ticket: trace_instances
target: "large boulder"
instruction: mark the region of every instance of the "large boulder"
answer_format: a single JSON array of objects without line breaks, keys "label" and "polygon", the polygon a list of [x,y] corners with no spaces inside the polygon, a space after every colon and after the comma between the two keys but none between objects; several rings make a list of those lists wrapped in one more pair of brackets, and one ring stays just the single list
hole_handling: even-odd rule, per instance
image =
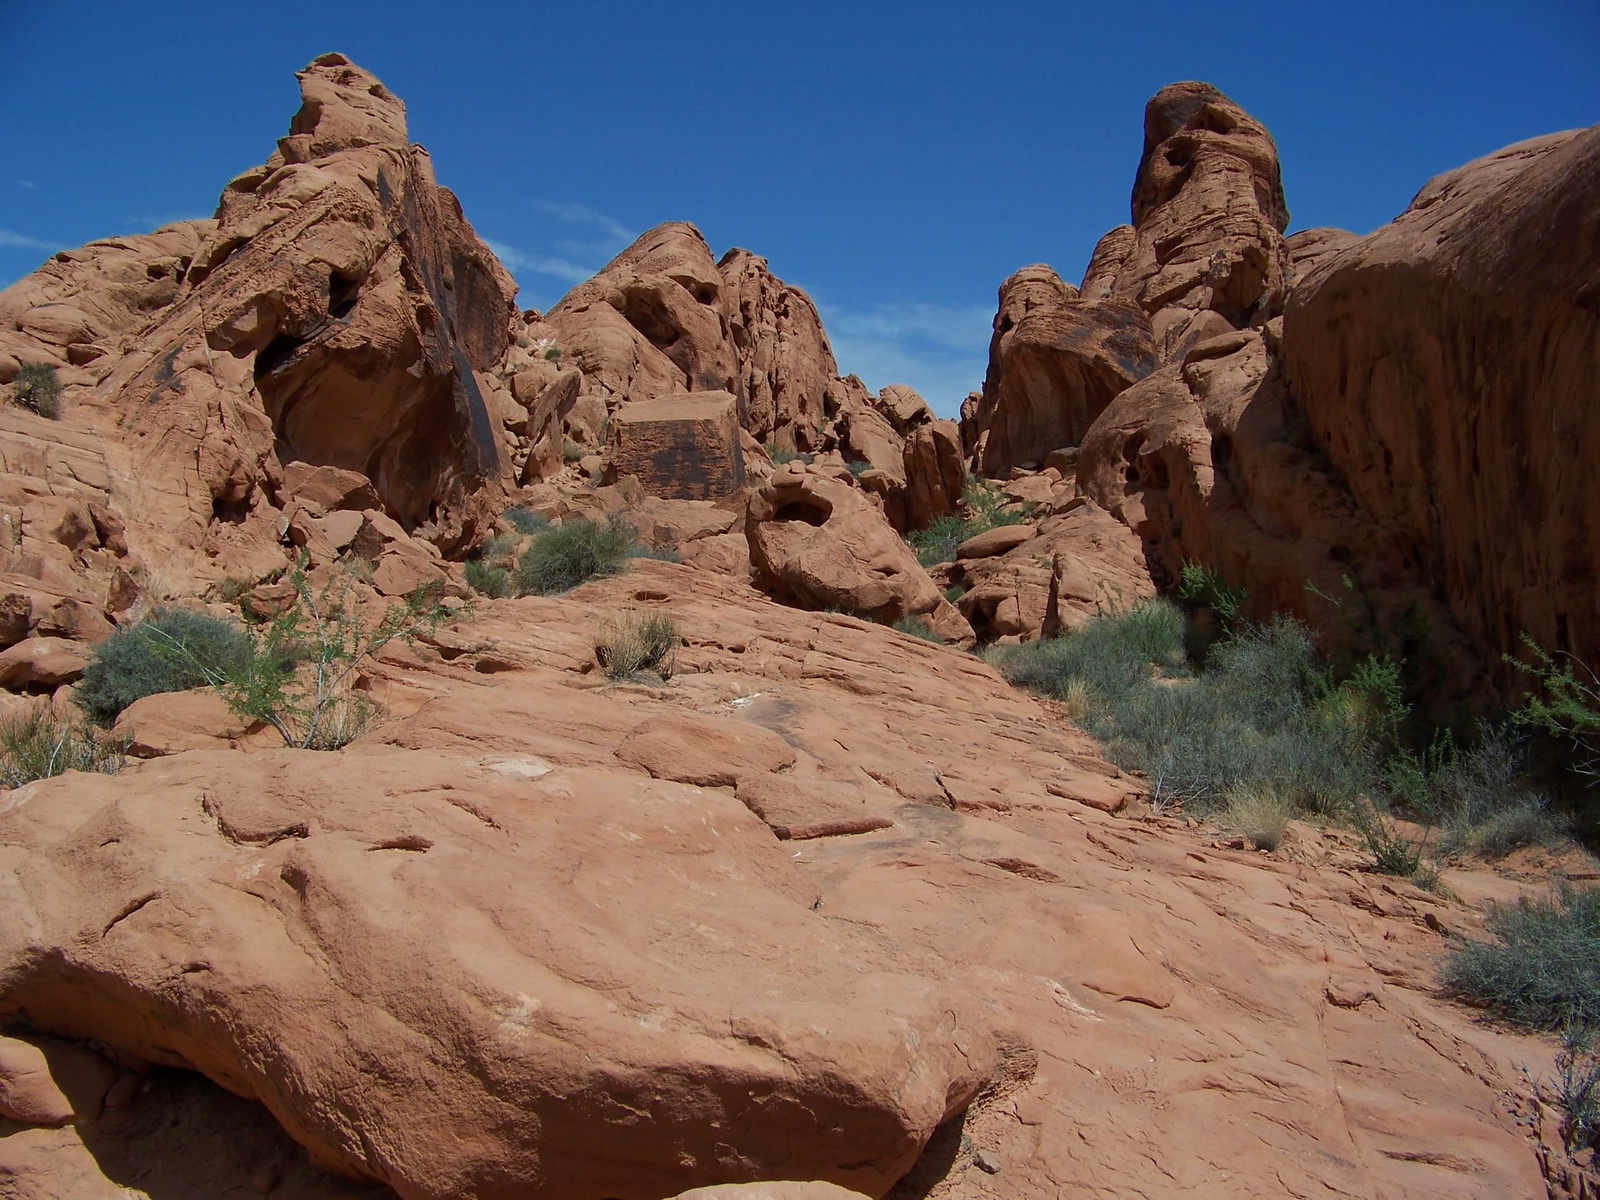
[{"label": "large boulder", "polygon": [[836,608],[877,621],[890,622],[912,616],[929,616],[936,630],[959,639],[972,636],[912,553],[875,505],[850,483],[793,461],[774,473],[766,485],[750,494],[745,525],[753,564],[761,582],[785,598],[810,609]]},{"label": "large boulder", "polygon": [[906,440],[903,452],[903,470],[905,481],[904,519],[907,528],[922,529],[938,517],[954,514],[964,492],[966,475],[962,457],[959,425],[947,420],[920,425]]},{"label": "large boulder", "polygon": [[[617,768],[558,768],[535,757],[477,759],[386,746],[365,754],[188,752],[107,777],[51,779],[10,797],[0,827],[9,920],[0,925],[0,1013],[112,1048],[126,1060],[199,1070],[238,1095],[261,1101],[320,1164],[390,1185],[403,1200],[522,1196],[543,1200],[672,1195],[688,1185],[802,1176],[881,1195],[909,1166],[937,1125],[968,1102],[997,1066],[995,1045],[961,993],[911,969],[889,942],[857,925],[817,916],[810,892],[786,880],[789,853],[731,792],[658,780]],[[731,717],[722,724],[781,745],[779,735]]]},{"label": "large boulder", "polygon": [[746,486],[736,399],[726,392],[697,392],[631,402],[620,407],[611,417],[611,468],[619,475],[633,475],[649,495],[678,500],[716,500],[739,492]]},{"label": "large boulder", "polygon": [[198,548],[215,516],[238,522],[271,502],[280,460],[340,467],[367,475],[389,509],[448,550],[469,543],[497,507],[509,468],[475,372],[493,369],[507,347],[514,284],[467,223],[453,195],[436,184],[427,153],[408,142],[403,104],[366,71],[331,53],[299,73],[303,105],[268,161],[233,180],[221,195],[216,228],[195,255],[176,297],[101,386],[118,410],[129,475],[138,481],[126,499],[129,521],[149,549],[169,555]]},{"label": "large boulder", "polygon": [[1470,635],[1503,688],[1511,689],[1518,673],[1498,661],[1526,633],[1545,647],[1600,664],[1600,595],[1595,586],[1600,530],[1600,295],[1594,251],[1600,244],[1600,139],[1599,126],[1523,142],[1431,180],[1395,221],[1315,262],[1291,296],[1284,317],[1282,360],[1290,387],[1317,440],[1361,507],[1395,532],[1394,552],[1419,566],[1425,581]]},{"label": "large boulder", "polygon": [[1092,421],[1118,393],[1152,371],[1157,364],[1148,321],[1139,307],[1119,300],[1086,300],[1043,264],[1023,268],[1002,282],[983,393],[970,427],[968,451],[984,474],[1003,477],[1015,467],[1039,464],[1051,450],[1078,444]]}]

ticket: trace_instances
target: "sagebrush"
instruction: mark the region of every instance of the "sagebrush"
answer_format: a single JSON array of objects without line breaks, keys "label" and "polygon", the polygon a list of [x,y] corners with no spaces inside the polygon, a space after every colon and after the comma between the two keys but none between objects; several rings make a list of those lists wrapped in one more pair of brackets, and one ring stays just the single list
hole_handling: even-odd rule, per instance
[{"label": "sagebrush", "polygon": [[[73,694],[75,702],[93,720],[108,727],[133,702],[149,695],[187,690],[208,685],[213,675],[238,670],[252,651],[251,638],[237,623],[202,612],[179,608],[158,609],[135,624],[121,627],[93,648],[91,657]],[[173,645],[184,647],[183,654],[173,654]]]}]

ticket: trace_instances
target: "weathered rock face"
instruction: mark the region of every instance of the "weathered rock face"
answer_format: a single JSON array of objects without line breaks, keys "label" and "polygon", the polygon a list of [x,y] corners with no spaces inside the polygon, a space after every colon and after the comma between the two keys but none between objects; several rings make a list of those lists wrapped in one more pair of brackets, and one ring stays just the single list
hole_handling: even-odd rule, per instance
[{"label": "weathered rock face", "polygon": [[[1175,588],[1184,560],[1206,562],[1230,581],[1246,583],[1258,618],[1285,611],[1302,617],[1323,635],[1325,648],[1338,653],[1371,650],[1374,629],[1427,628],[1430,644],[1391,646],[1427,668],[1430,691],[1468,694],[1478,673],[1456,637],[1449,614],[1436,603],[1400,531],[1361,507],[1327,465],[1294,408],[1265,337],[1242,330],[1199,344],[1180,363],[1163,369],[1119,396],[1096,421],[1081,449],[1077,478],[1081,491],[1139,533],[1149,569],[1159,586]],[[1356,587],[1347,594],[1347,575]]]},{"label": "weathered rock face", "polygon": [[970,449],[984,474],[1003,477],[1014,467],[1041,462],[1049,451],[1080,442],[1089,425],[1116,394],[1156,368],[1148,321],[1136,307],[1116,300],[1085,302],[1047,266],[1037,265],[1020,269],[1001,285],[987,372]]},{"label": "weathered rock face", "polygon": [[726,392],[698,392],[627,403],[612,414],[610,466],[618,474],[635,476],[648,494],[670,499],[693,500],[721,499],[743,490],[745,481],[736,398]]},{"label": "weathered rock face", "polygon": [[962,458],[959,426],[954,421],[936,421],[918,427],[906,441],[903,453],[903,468],[905,480],[904,523],[907,529],[922,529],[938,517],[955,513],[964,491],[965,471]]},{"label": "weathered rock face", "polygon": [[174,300],[192,259],[215,229],[215,220],[192,220],[168,225],[152,234],[105,239],[56,254],[40,268],[0,292],[0,384],[12,380],[19,362],[42,362],[88,369],[64,373],[63,382],[89,384],[101,377],[127,348],[127,337]]},{"label": "weathered rock face", "polygon": [[589,281],[572,289],[543,319],[556,332],[561,346],[581,356],[586,379],[600,390],[610,408],[622,402],[690,391],[740,392],[740,369],[722,299],[723,279],[703,237],[692,224],[671,221],[645,232]]},{"label": "weathered rock face", "polygon": [[1285,313],[1282,357],[1289,384],[1317,439],[1361,507],[1394,531],[1400,560],[1415,563],[1505,685],[1514,673],[1497,662],[1526,632],[1543,646],[1600,662],[1600,597],[1594,585],[1600,545],[1600,292],[1593,253],[1600,237],[1600,126],[1515,145],[1430,181],[1397,220],[1319,260],[1298,284]]},{"label": "weathered rock face", "polygon": [[300,74],[303,106],[268,162],[232,181],[221,198],[217,228],[196,256],[175,301],[102,385],[132,442],[130,473],[142,482],[129,519],[164,536],[167,549],[197,546],[215,515],[239,519],[268,500],[278,463],[297,460],[361,471],[400,519],[450,548],[474,536],[503,481],[504,462],[475,371],[487,371],[501,359],[509,334],[512,282],[467,224],[453,196],[435,184],[426,152],[407,143],[403,105],[375,79],[338,55],[325,55]]},{"label": "weathered rock face", "polygon": [[1024,268],[1002,284],[984,391],[970,418],[963,407],[963,444],[983,473],[1001,477],[1018,465],[1041,462],[1048,451],[1081,443],[1090,424],[1116,394],[1209,337],[1270,318],[1281,305],[1291,268],[1282,233],[1288,222],[1275,146],[1265,128],[1209,84],[1190,82],[1169,85],[1150,100],[1145,113],[1145,142],[1131,200],[1132,225],[1113,229],[1096,245],[1080,289],[1074,289],[1043,264]]},{"label": "weathered rock face", "polygon": [[809,609],[834,607],[878,621],[890,622],[911,616],[932,614],[935,629],[957,638],[971,636],[912,553],[875,505],[847,482],[793,462],[776,471],[766,485],[751,494],[745,522],[752,560],[760,579],[779,594]]},{"label": "weathered rock face", "polygon": [[[840,615],[769,604],[732,578],[647,561],[565,598],[493,601],[436,639],[373,668],[397,717],[341,754],[191,750],[136,764],[112,779],[68,776],[9,793],[0,820],[0,1009],[122,1057],[121,1104],[78,1126],[0,1126],[0,1170],[25,1200],[115,1194],[127,1179],[164,1196],[384,1195],[312,1176],[241,1112],[261,1109],[170,1069],[140,1076],[140,1061],[187,1064],[262,1104],[321,1158],[401,1196],[664,1197],[698,1185],[809,1175],[880,1197],[914,1157],[903,1195],[1041,1200],[1116,1187],[1157,1196],[1177,1178],[1200,1200],[1237,1198],[1240,1178],[1287,1180],[1305,1194],[1544,1197],[1528,1078],[1549,1074],[1549,1047],[1499,1031],[1433,994],[1442,930],[1476,930],[1468,904],[1360,872],[1339,836],[1298,828],[1276,854],[1240,851],[1143,808],[1139,790],[1080,734],[973,657]],[[592,669],[600,623],[638,606],[646,594],[684,631],[679,673],[668,688],[605,688]],[[695,729],[699,763],[637,751],[655,729]],[[733,787],[650,778],[630,758],[666,774],[735,780]]]},{"label": "weathered rock face", "polygon": [[813,431],[824,421],[826,388],[837,375],[837,366],[814,304],[803,291],[784,283],[769,271],[766,260],[741,249],[730,249],[717,264],[724,281],[722,298],[732,342],[739,361],[744,426],[757,440],[780,439],[816,444],[807,431]]},{"label": "weathered rock face", "polygon": [[1165,87],[1146,104],[1144,146],[1130,204],[1135,237],[1112,282],[1112,295],[1130,298],[1153,316],[1162,308],[1217,311],[1236,326],[1271,316],[1284,291],[1286,257],[1281,236],[1289,221],[1275,145],[1267,129],[1214,87],[1200,82],[1182,82]]}]

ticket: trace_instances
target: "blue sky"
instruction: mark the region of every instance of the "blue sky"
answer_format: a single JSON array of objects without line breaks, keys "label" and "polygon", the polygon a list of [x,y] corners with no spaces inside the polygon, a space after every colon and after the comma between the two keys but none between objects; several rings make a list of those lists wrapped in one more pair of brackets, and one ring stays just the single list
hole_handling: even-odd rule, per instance
[{"label": "blue sky", "polygon": [[1278,140],[1294,229],[1330,224],[1365,232],[1395,215],[1429,176],[1527,136],[1600,122],[1600,4],[1593,0],[1307,4],[833,3],[387,3],[28,3],[0,0],[0,42],[10,50],[0,80],[0,284],[24,275],[56,248],[211,212],[223,183],[270,152],[299,102],[292,72],[326,49],[346,52],[407,101],[411,136],[431,150],[438,174],[519,280],[523,305],[545,308],[643,229],[666,219],[694,220],[716,251],[745,245],[817,300],[841,365],[874,386],[908,381],[946,414],[982,379],[997,284],[1017,266],[1045,260],[1075,283],[1099,234],[1126,220],[1146,98],[1168,81],[1200,77],[1220,87],[1265,123]]}]

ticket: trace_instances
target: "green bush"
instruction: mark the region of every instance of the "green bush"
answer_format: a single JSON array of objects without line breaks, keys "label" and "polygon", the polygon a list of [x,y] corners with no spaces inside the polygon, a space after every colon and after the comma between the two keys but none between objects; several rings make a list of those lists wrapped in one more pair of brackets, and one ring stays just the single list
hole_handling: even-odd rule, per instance
[{"label": "green bush", "polygon": [[12,386],[12,397],[16,403],[46,418],[59,419],[62,388],[54,365],[46,363],[21,364]]},{"label": "green bush", "polygon": [[1596,1051],[1596,1032],[1590,1028],[1569,1026],[1562,1032],[1562,1048],[1556,1057],[1557,1077],[1553,1086],[1537,1085],[1541,1099],[1555,1106],[1563,1115],[1561,1130],[1569,1154],[1588,1148],[1600,1148],[1600,1055]]},{"label": "green bush", "polygon": [[1224,629],[1231,631],[1239,625],[1243,615],[1243,609],[1248,600],[1248,592],[1244,587],[1228,587],[1220,574],[1198,562],[1184,561],[1181,570],[1180,597],[1193,604],[1203,606],[1213,611]]},{"label": "green bush", "polygon": [[866,461],[855,459],[846,459],[845,466],[853,478],[859,480],[860,476],[866,471],[872,468],[872,464]]},{"label": "green bush", "polygon": [[943,644],[944,640],[931,626],[925,618],[920,616],[907,616],[895,620],[892,624],[893,629],[933,643]]},{"label": "green bush", "polygon": [[[192,689],[208,684],[207,670],[224,670],[236,667],[251,653],[250,635],[233,622],[189,609],[162,609],[132,625],[121,628],[94,647],[90,661],[73,693],[75,701],[98,724],[109,726],[125,708],[146,695]],[[184,655],[174,655],[171,645],[184,647]]]},{"label": "green bush", "polygon": [[904,539],[916,554],[919,562],[925,567],[954,560],[956,551],[962,542],[976,535],[1001,526],[1022,523],[1025,518],[1020,512],[1001,510],[1009,502],[1002,492],[987,483],[968,476],[962,502],[966,517],[949,514],[933,519],[924,529],[907,532]]},{"label": "green bush", "polygon": [[551,527],[551,522],[543,516],[523,506],[517,505],[506,509],[501,516],[520,534],[526,536],[543,532]]},{"label": "green bush", "polygon": [[[1082,726],[1103,742],[1107,756],[1124,768],[1146,771],[1156,807],[1182,802],[1203,810],[1223,807],[1234,790],[1270,792],[1291,804],[1324,812],[1347,812],[1373,777],[1376,748],[1362,698],[1349,689],[1329,689],[1305,627],[1284,619],[1215,645],[1202,673],[1191,672],[1184,653],[1185,615],[1168,600],[1142,601],[1126,612],[1097,616],[1066,636],[1027,643],[1011,652],[999,667],[1010,681],[1083,710]],[[1074,683],[1088,690],[1087,704]]]},{"label": "green bush", "polygon": [[564,438],[562,445],[562,460],[567,463],[575,463],[582,459],[588,452],[584,446],[569,438]]},{"label": "green bush", "polygon": [[1493,941],[1463,940],[1451,949],[1441,971],[1446,992],[1478,1005],[1510,1023],[1545,1030],[1573,1027],[1593,1028],[1600,1023],[1600,889],[1574,890],[1568,887],[1545,899],[1524,898],[1513,904],[1491,906],[1485,920]]},{"label": "green bush", "polygon": [[653,613],[642,617],[630,615],[615,623],[601,625],[602,640],[597,649],[597,658],[610,682],[623,682],[645,676],[665,681],[671,678],[675,667],[676,650],[682,639],[677,624],[665,613]]},{"label": "green bush", "polygon": [[534,535],[520,557],[514,579],[519,594],[553,595],[563,593],[590,579],[619,572],[634,551],[636,533],[625,522],[614,516],[602,524],[579,516]]},{"label": "green bush", "polygon": [[308,577],[306,556],[284,579],[295,588],[294,604],[269,622],[246,632],[245,653],[222,663],[200,653],[192,641],[158,626],[147,630],[147,640],[173,664],[193,671],[214,688],[237,716],[272,726],[292,749],[337,750],[371,727],[378,714],[374,704],[355,690],[355,673],[365,662],[395,640],[412,642],[420,632],[435,628],[449,613],[439,602],[439,586],[423,586],[383,610],[376,620],[351,596],[359,575],[347,564],[330,572],[319,588]]},{"label": "green bush", "polygon": [[556,362],[560,360],[562,356],[562,349],[556,346],[549,346],[544,353],[544,357],[547,361]]},{"label": "green bush", "polygon": [[465,575],[468,585],[480,594],[492,598],[503,598],[513,596],[516,590],[512,582],[511,573],[506,568],[494,565],[485,558],[468,559],[465,564]]},{"label": "green bush", "polygon": [[1544,697],[1532,693],[1512,716],[1512,722],[1569,742],[1573,753],[1573,769],[1593,786],[1600,784],[1600,677],[1588,664],[1568,653],[1550,654],[1524,634],[1522,641],[1535,660],[1532,665],[1506,654],[1505,662],[1537,675]]},{"label": "green bush", "polygon": [[765,444],[764,448],[769,458],[774,465],[781,465],[797,459],[809,465],[813,460],[813,455],[808,453],[780,446],[775,443],[770,442]]},{"label": "green bush", "polygon": [[15,788],[38,779],[56,776],[70,770],[112,774],[125,763],[124,748],[88,725],[62,719],[42,706],[23,715],[0,722],[0,787]]}]

